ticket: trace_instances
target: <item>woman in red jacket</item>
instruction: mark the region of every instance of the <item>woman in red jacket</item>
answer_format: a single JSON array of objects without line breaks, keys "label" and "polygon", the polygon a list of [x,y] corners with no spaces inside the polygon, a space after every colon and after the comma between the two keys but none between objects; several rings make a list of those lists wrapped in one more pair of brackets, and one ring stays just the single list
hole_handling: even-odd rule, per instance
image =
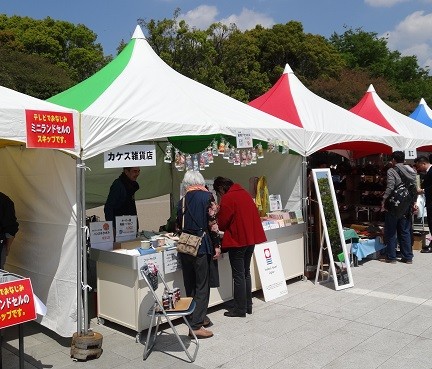
[{"label": "woman in red jacket", "polygon": [[228,251],[234,285],[234,309],[226,312],[223,315],[230,317],[245,317],[247,313],[252,315],[252,300],[250,266],[251,260],[255,244],[265,242],[266,238],[256,205],[248,192],[238,184],[227,178],[221,177],[217,177],[214,181],[214,189],[220,200],[220,209],[218,215],[218,221],[219,229],[224,232],[222,243],[222,251]]}]

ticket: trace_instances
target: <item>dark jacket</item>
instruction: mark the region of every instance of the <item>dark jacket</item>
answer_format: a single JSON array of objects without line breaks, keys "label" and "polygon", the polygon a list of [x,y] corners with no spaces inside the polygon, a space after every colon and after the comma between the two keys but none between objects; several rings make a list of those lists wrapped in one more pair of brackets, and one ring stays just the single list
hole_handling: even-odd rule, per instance
[{"label": "dark jacket", "polygon": [[15,213],[14,203],[8,196],[0,192],[0,238],[5,240],[5,234],[7,233],[11,235],[11,236],[15,236],[18,231],[19,227]]},{"label": "dark jacket", "polygon": [[427,207],[432,207],[432,167],[430,167],[423,177],[422,185],[421,186],[424,190],[425,198]]},{"label": "dark jacket", "polygon": [[222,249],[236,247],[241,247],[258,244],[266,241],[266,237],[262,225],[257,208],[250,194],[238,184],[233,184],[229,190],[221,197],[220,208],[218,215],[218,221],[219,229],[224,232],[222,240]]},{"label": "dark jacket", "polygon": [[[208,227],[209,217],[208,210],[212,196],[210,192],[199,190],[186,192],[185,199],[185,209],[183,212],[183,198],[178,203],[177,222],[179,229],[194,235],[201,236],[206,232],[205,236],[204,236],[197,254],[208,254],[212,255],[213,251],[213,247],[209,236]],[[182,225],[183,213],[184,215],[184,228]]]},{"label": "dark jacket", "polygon": [[137,215],[137,212],[135,200],[135,193],[139,188],[139,184],[135,181],[131,181],[123,172],[111,185],[109,194],[104,207],[105,220],[110,221],[115,221],[115,216],[132,215]]}]

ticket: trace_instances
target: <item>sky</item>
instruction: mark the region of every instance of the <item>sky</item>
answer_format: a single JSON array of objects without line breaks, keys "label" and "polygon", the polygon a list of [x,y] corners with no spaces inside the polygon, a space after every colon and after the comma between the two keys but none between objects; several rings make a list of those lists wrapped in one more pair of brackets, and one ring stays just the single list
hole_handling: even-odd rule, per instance
[{"label": "sky", "polygon": [[114,55],[121,40],[129,41],[137,24],[138,19],[153,20],[171,19],[176,8],[180,8],[180,18],[185,19],[189,25],[204,29],[213,22],[234,23],[242,30],[253,28],[258,24],[268,28],[279,23],[284,24],[292,20],[302,22],[304,32],[328,37],[334,32],[341,34],[347,29],[356,29],[360,28],[364,31],[376,33],[380,36],[388,38],[388,45],[391,50],[397,50],[403,55],[416,55],[420,67],[432,67],[432,0],[248,0],[111,0],[75,0],[71,1],[53,0],[0,0],[0,14],[27,16],[37,19],[42,19],[48,16],[54,19],[84,24],[98,35],[97,41],[103,46],[104,53]]}]

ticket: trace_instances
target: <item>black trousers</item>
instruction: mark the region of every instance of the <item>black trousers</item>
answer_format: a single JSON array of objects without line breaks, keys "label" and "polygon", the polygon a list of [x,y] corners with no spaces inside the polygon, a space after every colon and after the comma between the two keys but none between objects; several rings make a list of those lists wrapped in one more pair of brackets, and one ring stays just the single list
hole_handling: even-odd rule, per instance
[{"label": "black trousers", "polygon": [[190,255],[179,253],[181,258],[183,278],[186,294],[189,297],[193,297],[196,304],[196,307],[190,318],[191,329],[196,330],[202,327],[204,319],[206,315],[209,302],[210,293],[209,280],[209,267],[211,256],[207,254],[203,255],[198,255],[195,257]]},{"label": "black trousers", "polygon": [[252,309],[252,299],[250,267],[251,259],[254,251],[255,245],[249,246],[228,249],[234,285],[234,308],[233,313],[245,314],[247,309]]}]

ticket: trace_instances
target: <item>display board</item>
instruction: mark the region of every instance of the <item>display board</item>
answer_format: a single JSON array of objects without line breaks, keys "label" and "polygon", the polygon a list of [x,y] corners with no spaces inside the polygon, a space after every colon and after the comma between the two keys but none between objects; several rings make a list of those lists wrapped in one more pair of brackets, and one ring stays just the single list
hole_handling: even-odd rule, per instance
[{"label": "display board", "polygon": [[343,230],[334,188],[330,169],[324,168],[322,169],[313,169],[312,172],[323,228],[323,235],[321,242],[317,272],[315,282],[319,280],[319,275],[323,273],[322,265],[323,257],[323,252],[327,250],[329,261],[329,268],[327,282],[333,279],[335,290],[340,290],[354,286],[350,265],[350,259],[343,234]]}]

